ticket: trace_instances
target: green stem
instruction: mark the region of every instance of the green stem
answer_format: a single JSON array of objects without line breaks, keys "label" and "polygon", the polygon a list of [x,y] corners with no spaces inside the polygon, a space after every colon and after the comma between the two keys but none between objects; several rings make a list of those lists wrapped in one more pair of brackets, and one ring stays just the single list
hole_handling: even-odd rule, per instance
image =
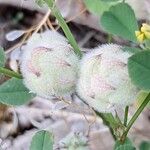
[{"label": "green stem", "polygon": [[[96,114],[98,116],[102,119],[104,124],[109,128],[110,132],[112,135],[115,141],[117,140],[117,138],[115,134],[114,133],[113,128],[115,124],[116,121],[115,120],[112,114],[110,113],[99,113],[97,110],[96,112],[93,108],[93,110]],[[76,92],[75,94],[84,104],[88,105]]]},{"label": "green stem", "polygon": [[[110,132],[116,142],[117,139],[116,135],[114,133],[113,127],[111,123],[116,121],[114,121],[114,118],[113,115],[110,113],[105,114],[105,113],[99,113],[99,112],[95,111],[95,113],[103,120],[103,122],[109,128]],[[108,120],[110,120],[108,121]],[[111,121],[109,122],[109,121]]]},{"label": "green stem", "polygon": [[124,126],[127,126],[128,116],[129,106],[126,106],[125,111],[124,122]]},{"label": "green stem", "polygon": [[127,126],[126,130],[123,134],[121,139],[122,139],[123,142],[125,140],[128,133],[130,129],[136,120],[144,109],[149,102],[150,100],[150,92],[147,97],[145,99],[141,105],[135,113],[129,122]]},{"label": "green stem", "polygon": [[54,0],[45,0],[47,4],[51,10],[53,14],[56,18],[57,19],[59,24],[64,32],[71,45],[74,49],[75,53],[80,57],[82,57],[82,54],[80,49],[76,41],[69,28],[65,21],[60,12],[57,8],[54,2]]},{"label": "green stem", "polygon": [[19,79],[23,79],[22,78],[21,74],[18,73],[5,68],[0,67],[0,73],[2,73],[10,77],[14,77]]}]

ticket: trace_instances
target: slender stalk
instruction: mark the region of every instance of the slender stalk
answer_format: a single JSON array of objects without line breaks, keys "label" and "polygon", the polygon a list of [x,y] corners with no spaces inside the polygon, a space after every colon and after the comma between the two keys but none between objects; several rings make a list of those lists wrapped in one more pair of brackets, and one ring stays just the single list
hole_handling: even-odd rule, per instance
[{"label": "slender stalk", "polygon": [[126,130],[123,134],[121,140],[124,141],[125,140],[128,133],[130,129],[136,120],[144,109],[149,102],[150,100],[150,92],[147,97],[145,99],[141,105],[135,113],[129,122],[127,126]]},{"label": "slender stalk", "polygon": [[126,106],[125,111],[124,122],[124,126],[127,126],[128,116],[129,106]]},{"label": "slender stalk", "polygon": [[[100,112],[95,111],[98,116],[102,119],[104,124],[108,127],[111,134],[114,140],[116,141],[117,139],[116,134],[115,136],[114,132],[112,124],[107,120],[112,120],[113,119],[114,120],[114,118],[112,114],[111,113],[107,114],[103,113],[98,113]],[[114,121],[114,122],[115,122],[116,121]]]},{"label": "slender stalk", "polygon": [[82,57],[82,54],[78,45],[68,26],[65,21],[60,12],[57,8],[54,2],[54,0],[45,0],[45,1],[51,10],[53,15],[55,16],[58,21],[58,22],[65,34],[70,43],[74,49],[75,53],[80,57]]},{"label": "slender stalk", "polygon": [[18,73],[5,68],[0,67],[0,73],[2,73],[10,77],[14,77],[19,79],[23,79],[22,78],[21,74]]},{"label": "slender stalk", "polygon": [[[116,142],[117,138],[116,135],[114,133],[113,129],[115,122],[115,120],[112,114],[110,113],[105,114],[107,113],[99,113],[97,110],[96,112],[93,108],[93,110],[96,114],[98,116],[102,119],[104,124],[109,128],[110,132]],[[82,100],[83,103],[87,105],[89,105],[79,96],[76,92],[76,96],[81,100]]]}]

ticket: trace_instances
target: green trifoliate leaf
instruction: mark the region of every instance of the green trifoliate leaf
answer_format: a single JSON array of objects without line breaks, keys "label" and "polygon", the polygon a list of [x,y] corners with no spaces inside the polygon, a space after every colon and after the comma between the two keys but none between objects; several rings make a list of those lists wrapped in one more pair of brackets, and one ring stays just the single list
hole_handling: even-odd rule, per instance
[{"label": "green trifoliate leaf", "polygon": [[118,0],[113,1],[113,0],[110,1],[109,3],[103,0],[84,0],[86,6],[89,10],[90,11],[98,16],[101,16],[105,10],[106,11],[109,10],[109,9],[111,6],[116,4],[117,2],[116,1]]},{"label": "green trifoliate leaf", "polygon": [[122,48],[123,51],[127,51],[134,54],[135,53],[142,51],[142,49],[134,47],[130,47],[126,46]]},{"label": "green trifoliate leaf", "polygon": [[30,150],[53,150],[54,139],[52,133],[51,133],[47,131],[43,130],[38,132],[37,132],[32,139],[31,146],[30,145]]},{"label": "green trifoliate leaf", "polygon": [[134,12],[130,6],[128,4],[124,3],[120,3],[116,5],[111,7],[109,10],[110,11],[104,12],[104,13],[101,18],[101,24],[105,31],[111,34],[117,35],[123,38],[131,41],[136,42],[137,40],[136,41],[135,31],[138,30],[138,26],[136,18]]},{"label": "green trifoliate leaf", "polygon": [[12,105],[21,105],[27,102],[32,99],[35,95],[34,95],[30,93],[29,92],[29,91],[24,85],[21,79],[17,79],[13,78],[5,82],[1,85],[0,86],[0,102],[5,104]]},{"label": "green trifoliate leaf", "polygon": [[143,90],[149,91],[150,89],[150,51],[144,51],[137,53],[129,58],[128,63],[128,67],[129,75],[133,83],[137,86]]}]

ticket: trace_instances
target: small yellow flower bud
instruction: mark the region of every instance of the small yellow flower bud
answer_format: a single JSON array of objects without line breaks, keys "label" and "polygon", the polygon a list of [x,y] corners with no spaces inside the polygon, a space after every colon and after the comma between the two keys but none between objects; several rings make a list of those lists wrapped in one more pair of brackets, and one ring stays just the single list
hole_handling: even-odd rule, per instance
[{"label": "small yellow flower bud", "polygon": [[135,31],[135,35],[138,36],[142,33],[139,31]]},{"label": "small yellow flower bud", "polygon": [[137,40],[141,43],[145,41],[143,40],[150,39],[150,25],[149,25],[145,23],[143,23],[141,28],[140,31],[135,31],[135,36],[136,34]]},{"label": "small yellow flower bud", "polygon": [[135,31],[136,36],[138,41],[141,43],[145,40],[145,38],[144,33],[143,33],[139,31]]},{"label": "small yellow flower bud", "polygon": [[[150,25],[149,25],[145,23],[143,23],[141,29],[142,32],[147,31],[150,31]],[[144,31],[142,31],[142,30],[143,30]]]}]

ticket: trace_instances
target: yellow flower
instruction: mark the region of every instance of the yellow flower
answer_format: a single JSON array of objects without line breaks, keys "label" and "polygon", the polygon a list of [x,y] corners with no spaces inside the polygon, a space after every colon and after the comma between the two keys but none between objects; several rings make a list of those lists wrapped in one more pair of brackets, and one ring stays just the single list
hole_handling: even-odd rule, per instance
[{"label": "yellow flower", "polygon": [[145,23],[143,23],[141,29],[142,32],[147,31],[149,31],[150,33],[150,25],[149,25]]},{"label": "yellow flower", "polygon": [[135,31],[136,36],[138,41],[141,43],[145,40],[145,38],[144,33],[143,33],[139,31]]},{"label": "yellow flower", "polygon": [[141,43],[145,40],[148,39],[150,39],[150,25],[149,25],[145,23],[143,23],[141,28],[140,31],[135,31],[135,35],[136,35],[138,41]]}]

